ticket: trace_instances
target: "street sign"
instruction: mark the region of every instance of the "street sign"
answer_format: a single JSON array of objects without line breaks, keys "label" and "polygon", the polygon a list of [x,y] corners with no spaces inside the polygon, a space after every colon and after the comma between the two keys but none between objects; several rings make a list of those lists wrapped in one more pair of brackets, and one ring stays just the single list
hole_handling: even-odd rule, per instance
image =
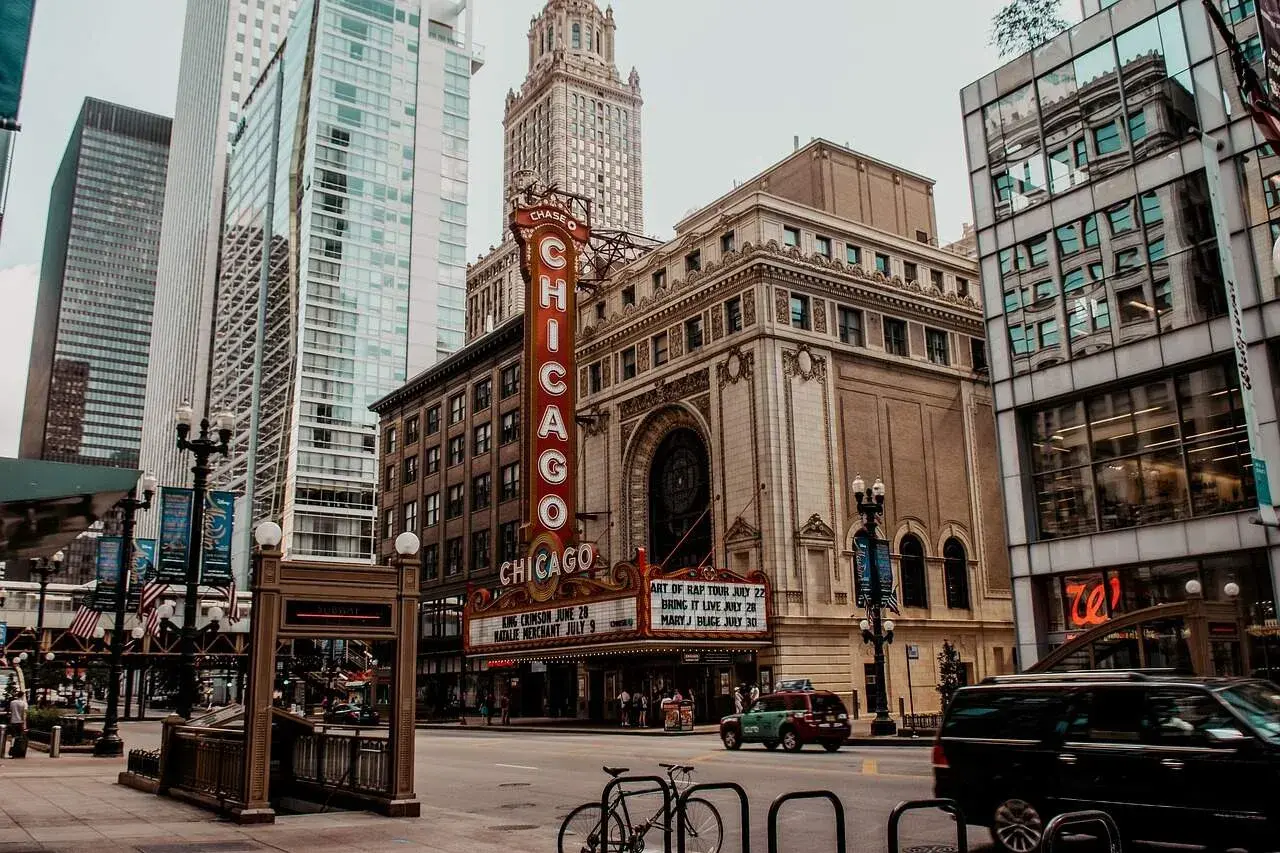
[{"label": "street sign", "polygon": [[906,646],[907,660],[919,660],[919,646],[914,644],[907,644]]},{"label": "street sign", "polygon": [[0,622],[0,647],[7,646],[7,622]]}]

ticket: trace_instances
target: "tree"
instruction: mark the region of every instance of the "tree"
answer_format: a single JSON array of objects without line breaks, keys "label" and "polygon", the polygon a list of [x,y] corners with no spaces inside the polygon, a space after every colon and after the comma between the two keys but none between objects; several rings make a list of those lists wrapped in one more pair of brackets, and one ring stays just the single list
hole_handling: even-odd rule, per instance
[{"label": "tree", "polygon": [[990,44],[996,47],[1001,57],[1022,54],[1044,43],[1067,27],[1067,23],[1059,11],[1061,0],[1013,0],[993,16]]},{"label": "tree", "polygon": [[958,650],[948,641],[944,641],[942,651],[937,655],[939,678],[937,688],[942,700],[942,706],[945,711],[955,693],[963,685],[963,665]]}]

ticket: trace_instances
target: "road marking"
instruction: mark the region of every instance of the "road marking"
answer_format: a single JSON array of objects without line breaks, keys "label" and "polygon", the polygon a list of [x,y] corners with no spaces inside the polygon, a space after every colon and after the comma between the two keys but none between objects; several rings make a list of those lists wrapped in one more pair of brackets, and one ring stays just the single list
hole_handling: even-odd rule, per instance
[{"label": "road marking", "polygon": [[862,775],[879,775],[877,759],[864,758],[863,762],[862,771]]},{"label": "road marking", "polygon": [[693,764],[712,760],[718,757],[720,753],[717,752],[713,753],[708,753],[691,759],[688,763]]},{"label": "road marking", "polygon": [[496,767],[534,771],[537,771],[539,768],[532,766],[497,763],[494,763]]}]

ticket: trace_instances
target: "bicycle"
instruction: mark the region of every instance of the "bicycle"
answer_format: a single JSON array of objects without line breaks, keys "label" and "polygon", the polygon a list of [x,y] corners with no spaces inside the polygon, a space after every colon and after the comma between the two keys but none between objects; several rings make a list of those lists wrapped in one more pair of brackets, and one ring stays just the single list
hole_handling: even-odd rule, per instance
[{"label": "bicycle", "polygon": [[[677,795],[668,808],[665,802],[649,819],[633,825],[626,798],[644,794],[660,793],[659,788],[623,792],[619,786],[607,808],[604,821],[609,825],[608,839],[602,838],[600,802],[584,804],[573,809],[565,818],[559,831],[558,853],[641,853],[644,849],[644,838],[649,830],[660,825],[664,834],[671,835],[676,832],[676,811],[679,793],[692,784],[689,778],[695,769],[689,765],[661,763]],[[723,823],[717,808],[704,798],[692,797],[685,803],[686,853],[719,853],[723,838]],[[604,766],[603,770],[614,779],[628,772],[629,768]]]}]

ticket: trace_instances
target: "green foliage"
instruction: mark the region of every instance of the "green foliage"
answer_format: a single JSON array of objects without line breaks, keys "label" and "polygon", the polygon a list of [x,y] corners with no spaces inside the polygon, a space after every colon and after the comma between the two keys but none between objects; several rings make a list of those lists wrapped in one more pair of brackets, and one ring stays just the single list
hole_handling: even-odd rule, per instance
[{"label": "green foliage", "polygon": [[1067,27],[1067,23],[1060,13],[1061,0],[1013,0],[993,16],[990,43],[996,47],[1001,57],[1014,56],[1025,53],[1044,43]]},{"label": "green foliage", "polygon": [[941,697],[943,709],[947,707],[956,691],[963,685],[963,667],[959,653],[949,641],[944,641],[942,651],[937,655],[939,679],[937,690]]},{"label": "green foliage", "polygon": [[43,709],[31,707],[28,711],[27,716],[28,728],[43,731],[49,731],[56,725],[62,724],[63,713],[61,709],[49,708]]}]

